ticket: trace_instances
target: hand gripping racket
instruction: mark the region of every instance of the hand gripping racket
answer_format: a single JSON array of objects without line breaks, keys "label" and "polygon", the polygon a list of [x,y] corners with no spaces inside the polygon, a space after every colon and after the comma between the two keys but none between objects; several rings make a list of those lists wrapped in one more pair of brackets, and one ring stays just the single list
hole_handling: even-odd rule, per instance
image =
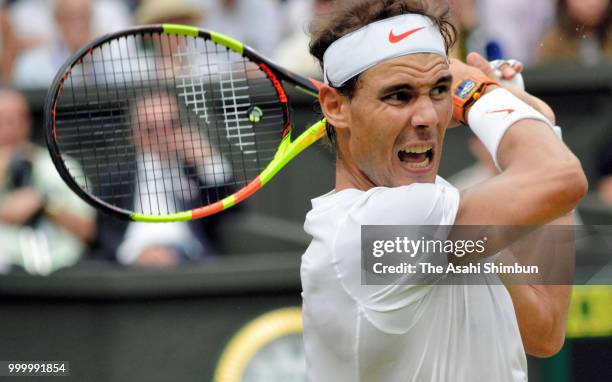
[{"label": "hand gripping racket", "polygon": [[180,25],[165,24],[133,28],[99,38],[77,52],[62,68],[52,84],[45,107],[46,138],[53,161],[60,175],[70,188],[92,206],[120,218],[144,222],[170,222],[197,219],[228,209],[255,193],[300,152],[325,135],[325,120],[316,123],[293,140],[288,97],[283,83],[316,97],[320,84],[279,67],[240,42],[220,34]]}]

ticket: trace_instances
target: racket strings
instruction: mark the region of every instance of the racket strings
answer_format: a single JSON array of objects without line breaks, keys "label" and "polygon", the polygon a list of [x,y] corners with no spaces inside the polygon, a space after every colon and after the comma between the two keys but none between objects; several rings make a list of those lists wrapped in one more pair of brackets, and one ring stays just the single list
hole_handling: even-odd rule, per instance
[{"label": "racket strings", "polygon": [[126,210],[153,215],[164,215],[214,203],[245,186],[256,177],[274,156],[286,118],[273,84],[255,63],[207,39],[147,33],[128,35],[101,45],[89,51],[67,74],[55,109],[55,122],[57,142],[69,173],[86,192],[109,204]]}]

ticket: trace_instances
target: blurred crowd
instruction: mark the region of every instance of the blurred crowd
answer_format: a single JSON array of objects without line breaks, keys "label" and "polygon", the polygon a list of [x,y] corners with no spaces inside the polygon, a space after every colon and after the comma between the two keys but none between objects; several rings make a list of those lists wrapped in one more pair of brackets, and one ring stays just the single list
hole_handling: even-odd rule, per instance
[{"label": "blurred crowd", "polygon": [[[1,79],[20,88],[40,88],[48,85],[57,69],[69,55],[94,37],[133,25],[165,22],[189,24],[224,33],[242,41],[283,65],[306,75],[317,76],[320,70],[308,54],[308,24],[318,16],[329,11],[336,0],[2,0],[0,4]],[[492,59],[510,57],[522,61],[527,67],[552,62],[567,62],[590,66],[600,64],[612,56],[612,40],[609,35],[612,21],[612,8],[608,0],[430,0],[434,3],[448,1],[452,9],[453,21],[461,37],[453,55],[460,57],[468,51],[478,51]]]},{"label": "blurred crowd", "polygon": [[[67,189],[54,171],[45,150],[30,141],[31,121],[27,102],[20,91],[34,89],[47,89],[60,66],[83,45],[97,36],[138,24],[175,23],[192,25],[226,34],[244,42],[287,68],[307,76],[320,77],[320,69],[308,52],[308,24],[332,9],[336,0],[0,0],[0,202],[0,272],[16,265],[30,273],[45,274],[75,263],[86,253],[126,264],[163,267],[194,260],[186,256],[185,235],[196,241],[195,247],[199,248],[196,260],[214,255],[214,230],[201,224],[183,227],[175,237],[148,247],[134,243],[134,230],[117,222],[102,220]],[[468,51],[478,51],[490,59],[513,58],[522,61],[527,68],[543,64],[570,64],[590,67],[612,62],[612,0],[448,0],[452,9],[453,21],[461,37],[452,54],[461,59]],[[602,199],[612,206],[612,155],[606,150],[600,155],[599,166],[601,180],[598,187]],[[477,158],[480,152],[474,143],[472,150]]]}]

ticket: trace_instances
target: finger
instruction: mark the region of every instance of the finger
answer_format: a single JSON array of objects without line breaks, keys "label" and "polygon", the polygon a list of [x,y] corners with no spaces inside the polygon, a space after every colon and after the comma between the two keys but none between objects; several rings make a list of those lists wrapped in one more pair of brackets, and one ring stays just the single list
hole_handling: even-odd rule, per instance
[{"label": "finger", "polygon": [[511,80],[512,79],[516,76],[517,72],[514,68],[507,64],[506,64],[501,67],[502,75],[503,79],[507,80]]},{"label": "finger", "polygon": [[512,59],[501,62],[501,65],[499,65],[500,71],[504,79],[509,80],[513,79],[516,75],[521,73],[523,70],[523,65],[519,60]]},{"label": "finger", "polygon": [[475,67],[481,70],[484,74],[493,79],[496,79],[494,69],[490,66],[488,61],[478,53],[472,52],[466,58],[466,63],[471,66]]},{"label": "finger", "polygon": [[508,65],[518,72],[522,71],[523,67],[523,63],[515,59],[510,59],[505,62],[508,64]]}]

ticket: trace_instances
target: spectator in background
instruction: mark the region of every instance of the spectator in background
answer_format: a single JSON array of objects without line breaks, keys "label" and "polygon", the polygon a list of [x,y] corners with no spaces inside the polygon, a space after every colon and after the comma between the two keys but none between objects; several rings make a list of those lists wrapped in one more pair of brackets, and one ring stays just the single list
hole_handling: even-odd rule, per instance
[{"label": "spectator in background", "polygon": [[269,57],[274,53],[281,37],[281,12],[279,0],[202,0],[201,2],[207,14],[201,25],[204,28],[228,35],[243,42],[256,50]]},{"label": "spectator in background", "polygon": [[95,231],[94,211],[77,197],[64,183],[58,174],[47,151],[29,142],[30,130],[30,117],[28,105],[23,95],[12,89],[0,88],[0,258],[3,262],[22,266],[28,272],[34,274],[47,274],[59,268],[76,264]]},{"label": "spectator in background", "polygon": [[311,77],[318,78],[322,77],[321,69],[318,63],[309,53],[309,48],[310,38],[306,31],[307,24],[313,21],[317,16],[330,11],[334,0],[305,0],[307,1],[293,2],[287,10],[291,15],[296,7],[306,5],[307,13],[302,15],[303,19],[300,22],[294,13],[291,17],[302,27],[295,27],[292,33],[280,42],[272,57],[278,63],[282,66],[301,75]]},{"label": "spectator in background", "polygon": [[12,74],[12,70],[15,59],[20,49],[18,40],[13,31],[12,25],[10,21],[6,7],[2,4],[0,7],[0,80],[5,81],[10,80]]},{"label": "spectator in background", "polygon": [[[476,0],[448,0],[448,3],[451,8],[451,13],[452,17],[451,22],[455,27],[458,34],[457,38],[457,42],[454,46],[451,52],[451,56],[461,60],[465,60],[468,51],[466,46],[468,38],[471,33],[479,24],[479,16],[476,7]],[[445,1],[440,2],[444,5]]]},{"label": "spectator in background", "polygon": [[[101,20],[116,29],[125,27],[123,17],[114,17],[122,11],[115,11],[112,6],[113,2],[106,0],[99,0],[95,2],[91,0],[53,0],[53,19],[55,24],[52,30],[56,28],[58,32],[57,36],[40,47],[25,52],[16,60],[13,76],[13,84],[20,88],[45,88],[49,87],[57,71],[68,58],[102,31],[109,32],[108,28],[94,27],[94,24],[101,24]],[[49,5],[41,4],[35,0],[27,0],[31,5],[33,15],[35,10],[39,13],[37,17],[41,20],[45,20],[45,10]],[[35,18],[29,22],[36,24]],[[36,5],[41,8],[33,9]],[[42,28],[40,34],[46,28]],[[103,3],[108,5],[102,7]]]},{"label": "spectator in background", "polygon": [[[132,118],[136,125],[133,141],[137,147],[137,173],[135,181],[134,198],[135,210],[154,214],[158,212],[172,213],[201,206],[201,199],[206,200],[208,190],[213,195],[220,191],[215,187],[221,187],[231,179],[231,165],[213,148],[199,131],[190,127],[179,116],[188,114],[184,111],[180,112],[180,103],[176,97],[168,93],[156,93],[143,96],[135,103]],[[177,265],[181,262],[199,260],[214,253],[206,232],[201,229],[199,221],[189,223],[185,222],[158,224],[130,223],[117,251],[117,258],[122,264],[155,267],[167,267]],[[140,190],[156,190],[154,197],[145,191],[140,195]],[[160,134],[168,138],[161,141]]]},{"label": "spectator in background", "polygon": [[[61,34],[56,25],[54,18],[54,10],[56,7],[56,0],[13,0],[10,6],[10,18],[14,26],[16,34],[21,37],[30,39],[41,40],[49,44],[61,38]],[[92,9],[91,26],[93,35],[97,36],[123,29],[133,24],[133,18],[130,9],[124,0],[92,0]]]},{"label": "spectator in background", "polygon": [[0,3],[0,80],[3,82],[9,82],[11,79],[15,61],[18,55],[25,50],[33,48],[39,45],[43,41],[36,38],[29,38],[18,35],[14,30],[8,7],[4,4]]},{"label": "spectator in background", "polygon": [[312,20],[313,13],[312,12],[312,7],[315,0],[287,0],[281,2],[281,6],[280,10],[282,14],[281,20],[281,36],[286,37],[298,32],[302,32],[307,33],[309,24]]},{"label": "spectator in background", "polygon": [[535,63],[537,48],[542,37],[550,27],[554,20],[555,0],[477,0],[477,7],[479,14],[479,25],[470,36],[467,45],[468,50],[481,53],[490,60],[499,59],[517,59],[529,66]]},{"label": "spectator in background", "polygon": [[187,25],[198,25],[201,21],[204,15],[202,7],[190,2],[186,0],[142,0],[136,11],[136,18],[139,24],[173,23]]},{"label": "spectator in background", "polygon": [[540,63],[560,62],[566,62],[590,66],[597,65],[606,59],[612,59],[612,7],[610,0],[559,0],[557,14],[556,24],[542,41],[538,52]]},{"label": "spectator in background", "polygon": [[91,26],[91,0],[56,0],[54,12],[55,20],[61,35],[61,39],[34,50],[29,51],[20,56],[17,60],[12,83],[19,88],[45,88],[49,87],[57,71],[68,57],[93,38]]},{"label": "spectator in background", "polygon": [[[200,199],[205,200],[213,196],[225,195],[229,192],[224,183],[229,180],[212,176],[230,172],[231,165],[216,153],[208,157],[204,154],[214,152],[199,131],[193,130],[179,119],[179,115],[197,117],[196,113],[181,108],[189,108],[185,93],[177,86],[178,94],[162,93],[155,89],[148,95],[143,95],[133,107],[131,119],[136,127],[133,141],[139,154],[136,178],[119,174],[112,184],[128,184],[134,187],[134,209],[141,211],[150,208],[177,211],[203,206]],[[227,214],[213,216],[195,221],[164,224],[124,223],[101,213],[98,218],[99,232],[92,248],[92,257],[116,261],[124,265],[160,268],[174,267],[182,263],[201,260],[218,253],[219,223]],[[144,0],[136,10],[137,21],[142,24],[163,23],[176,23],[190,25],[198,25],[203,14],[202,8],[184,0]],[[172,65],[174,54],[182,54],[177,40],[172,39],[166,44],[158,44],[154,40],[152,46],[165,58],[150,65],[167,70],[208,70],[208,63],[196,61],[201,57],[180,55],[182,60],[195,59],[191,64]],[[181,144],[175,145],[169,141],[159,142],[158,132],[171,129],[176,141]],[[165,197],[149,199],[145,192],[141,195],[137,190],[156,189]],[[167,182],[173,179],[181,184],[177,185]],[[227,171],[221,171],[214,166],[219,166]],[[194,119],[192,128],[198,124]],[[180,136],[189,137],[180,140]],[[168,158],[176,158],[176,162]]]}]

